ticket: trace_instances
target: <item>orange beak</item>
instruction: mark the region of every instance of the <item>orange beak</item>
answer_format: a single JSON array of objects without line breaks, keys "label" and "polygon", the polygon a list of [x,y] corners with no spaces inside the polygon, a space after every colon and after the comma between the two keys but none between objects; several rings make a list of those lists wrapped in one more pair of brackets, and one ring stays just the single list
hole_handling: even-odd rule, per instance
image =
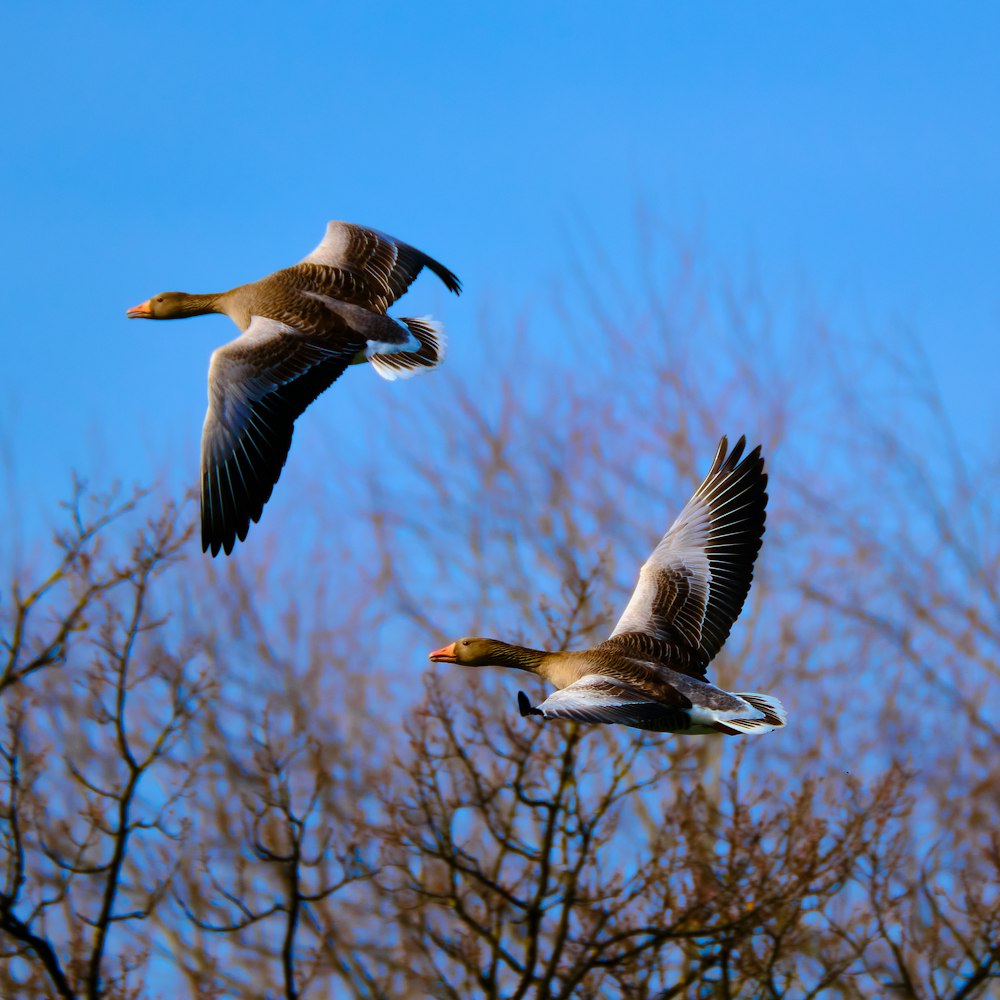
[{"label": "orange beak", "polygon": [[150,299],[138,305],[127,310],[126,315],[129,318],[150,318],[152,314],[150,304]]},{"label": "orange beak", "polygon": [[457,658],[455,648],[455,643],[453,642],[443,647],[429,653],[429,660],[436,662],[448,662],[452,663],[457,662]]}]

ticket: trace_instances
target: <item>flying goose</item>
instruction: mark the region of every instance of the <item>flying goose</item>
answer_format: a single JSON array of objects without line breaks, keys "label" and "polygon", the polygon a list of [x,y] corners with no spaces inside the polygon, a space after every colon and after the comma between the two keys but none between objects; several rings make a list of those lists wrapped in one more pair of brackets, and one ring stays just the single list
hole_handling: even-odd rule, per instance
[{"label": "flying goose", "polygon": [[708,475],[642,567],[636,589],[609,639],[594,647],[579,651],[547,652],[480,637],[461,638],[429,654],[430,660],[473,667],[497,665],[536,673],[559,688],[535,708],[523,692],[517,693],[521,716],[538,715],[545,719],[570,719],[594,723],[617,723],[640,729],[689,735],[763,733],[785,726],[786,714],[778,698],[758,693],[729,693],[706,681],[706,667],[723,646],[747,596],[764,530],[767,478],[759,445],[740,462],[746,442],[743,436],[729,454],[727,438],[723,437]]},{"label": "flying goose", "polygon": [[201,473],[202,551],[230,553],[237,538],[244,541],[251,521],[257,522],[284,465],[291,443],[294,420],[351,365],[367,362],[386,380],[404,378],[437,367],[444,355],[445,339],[442,325],[428,317],[395,319],[387,315],[388,308],[405,292],[424,266],[432,270],[455,295],[462,289],[459,280],[448,268],[416,249],[379,231],[331,220],[321,243],[299,263],[258,280],[218,294],[161,293],[126,311],[129,318],[174,319],[213,313],[229,315],[242,334],[212,354],[209,368],[208,405],[202,436]]}]

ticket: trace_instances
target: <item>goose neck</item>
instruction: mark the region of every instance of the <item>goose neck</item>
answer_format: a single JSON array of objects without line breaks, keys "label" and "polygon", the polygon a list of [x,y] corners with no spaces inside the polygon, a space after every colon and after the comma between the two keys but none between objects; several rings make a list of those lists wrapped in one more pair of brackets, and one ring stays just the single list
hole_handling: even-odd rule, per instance
[{"label": "goose neck", "polygon": [[496,665],[519,669],[534,673],[538,673],[544,662],[550,654],[544,651],[521,646],[498,643],[494,652]]},{"label": "goose neck", "polygon": [[197,294],[187,293],[179,305],[178,315],[184,317],[190,317],[225,311],[219,301],[225,293],[215,293]]}]

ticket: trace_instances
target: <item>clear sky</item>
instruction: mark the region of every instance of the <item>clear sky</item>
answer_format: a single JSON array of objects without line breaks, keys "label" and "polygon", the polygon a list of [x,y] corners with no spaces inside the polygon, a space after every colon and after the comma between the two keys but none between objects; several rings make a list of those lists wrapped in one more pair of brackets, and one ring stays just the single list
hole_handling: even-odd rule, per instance
[{"label": "clear sky", "polygon": [[[455,302],[425,277],[404,301],[410,312],[440,314],[451,332],[449,364],[472,371],[479,317],[489,309],[493,332],[548,300],[574,253],[569,234],[584,226],[627,273],[637,247],[636,205],[642,203],[701,248],[720,272],[755,268],[772,298],[811,298],[858,338],[918,335],[970,461],[992,452],[1000,425],[1000,6],[984,3],[896,3],[339,4],[175,3],[10,5],[2,18],[3,155],[0,159],[6,370],[0,408],[0,454],[8,474],[0,496],[30,531],[64,494],[70,466],[102,485],[117,476],[131,483],[186,466],[194,485],[209,352],[237,332],[220,316],[163,325],[125,320],[125,309],[161,290],[218,291],[296,261],[316,244],[329,217],[375,225],[433,254],[462,276],[467,294]],[[335,409],[338,386],[318,405]]]}]

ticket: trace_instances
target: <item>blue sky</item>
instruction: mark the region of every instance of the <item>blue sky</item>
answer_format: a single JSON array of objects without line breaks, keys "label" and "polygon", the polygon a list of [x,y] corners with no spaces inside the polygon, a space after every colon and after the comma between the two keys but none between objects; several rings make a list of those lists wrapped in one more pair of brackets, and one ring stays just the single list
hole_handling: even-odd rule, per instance
[{"label": "blue sky", "polygon": [[[208,355],[237,331],[222,317],[167,324],[128,322],[123,311],[158,290],[218,291],[295,261],[316,244],[329,217],[376,225],[434,254],[462,277],[467,293],[456,301],[425,277],[404,301],[407,312],[440,314],[451,332],[450,366],[483,378],[476,336],[486,310],[495,336],[526,313],[537,317],[532,334],[546,337],[547,306],[573,258],[573,233],[590,232],[627,277],[637,266],[636,205],[643,204],[721,274],[755,270],[773,301],[813,303],[857,339],[918,336],[939,382],[960,443],[971,461],[990,454],[997,438],[1000,311],[1000,8],[985,4],[508,4],[300,4],[293,7],[178,2],[152,9],[133,4],[18,6],[4,14],[4,155],[0,160],[7,386],[0,401],[1,498],[28,534],[44,525],[74,466],[100,486],[112,480],[195,482]],[[319,403],[334,427],[350,419],[351,395],[339,386]]]}]

